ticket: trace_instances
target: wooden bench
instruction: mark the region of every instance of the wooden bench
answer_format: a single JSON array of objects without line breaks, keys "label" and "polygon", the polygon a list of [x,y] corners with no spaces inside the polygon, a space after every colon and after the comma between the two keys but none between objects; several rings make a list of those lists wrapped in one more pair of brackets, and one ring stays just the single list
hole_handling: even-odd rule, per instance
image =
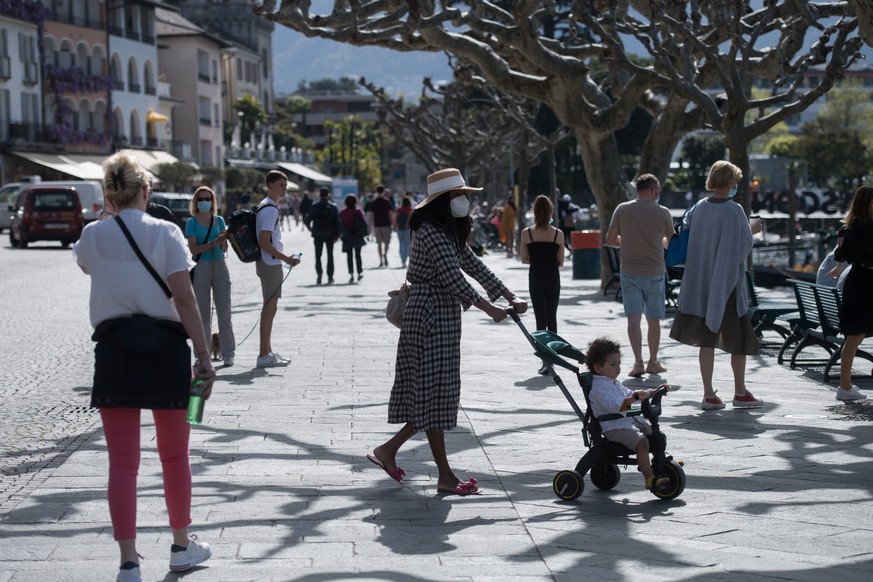
[{"label": "wooden bench", "polygon": [[[828,383],[831,368],[840,361],[845,338],[841,335],[839,313],[841,302],[841,293],[837,288],[814,285],[814,288],[819,319],[821,324],[820,331],[814,330],[809,333],[836,347],[825,365],[824,374],[824,382]],[[856,352],[855,358],[861,358],[873,363],[873,355],[859,348]]]},{"label": "wooden bench", "polygon": [[[763,345],[778,346],[784,345],[784,340],[791,335],[791,329],[777,322],[778,318],[783,317],[798,311],[797,305],[792,303],[762,302],[759,298],[751,271],[746,271],[745,275],[748,295],[750,319],[756,334]],[[782,341],[775,343],[764,343],[763,338],[763,331],[772,331],[781,335]]]}]

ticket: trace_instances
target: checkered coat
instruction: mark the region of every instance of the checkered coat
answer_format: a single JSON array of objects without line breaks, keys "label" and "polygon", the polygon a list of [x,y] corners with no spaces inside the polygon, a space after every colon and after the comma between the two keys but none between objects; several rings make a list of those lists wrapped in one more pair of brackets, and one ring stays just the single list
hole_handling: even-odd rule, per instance
[{"label": "checkered coat", "polygon": [[492,300],[508,292],[503,284],[468,247],[459,252],[456,244],[442,231],[430,224],[425,224],[416,231],[409,258],[407,278],[411,285],[411,292],[404,313],[398,345],[394,382],[389,402],[388,423],[412,423],[416,431],[447,430],[456,427],[460,395],[460,359],[461,313],[481,298],[462,274],[462,270],[479,282]]}]

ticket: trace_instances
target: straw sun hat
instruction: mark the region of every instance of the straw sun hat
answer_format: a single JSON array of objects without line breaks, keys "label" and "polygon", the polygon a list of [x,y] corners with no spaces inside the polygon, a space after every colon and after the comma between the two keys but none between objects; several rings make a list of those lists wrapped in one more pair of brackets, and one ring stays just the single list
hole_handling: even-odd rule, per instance
[{"label": "straw sun hat", "polygon": [[478,192],[484,188],[480,188],[467,186],[459,170],[455,168],[449,168],[440,170],[429,175],[427,179],[427,189],[428,195],[423,201],[416,206],[416,209],[424,207],[437,198],[442,194],[446,192],[458,190],[469,192]]}]

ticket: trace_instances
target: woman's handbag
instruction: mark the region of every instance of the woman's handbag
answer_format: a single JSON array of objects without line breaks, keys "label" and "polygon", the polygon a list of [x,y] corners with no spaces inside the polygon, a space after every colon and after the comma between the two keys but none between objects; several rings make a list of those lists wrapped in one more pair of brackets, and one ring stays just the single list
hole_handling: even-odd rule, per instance
[{"label": "woman's handbag", "polygon": [[410,284],[405,281],[398,290],[393,290],[388,293],[389,299],[386,309],[386,319],[397,328],[401,328],[404,313],[411,289]]},{"label": "woman's handbag", "polygon": [[367,237],[369,234],[369,228],[366,221],[359,211],[356,210],[354,216],[354,221],[352,227],[352,232],[353,236],[363,238]]}]

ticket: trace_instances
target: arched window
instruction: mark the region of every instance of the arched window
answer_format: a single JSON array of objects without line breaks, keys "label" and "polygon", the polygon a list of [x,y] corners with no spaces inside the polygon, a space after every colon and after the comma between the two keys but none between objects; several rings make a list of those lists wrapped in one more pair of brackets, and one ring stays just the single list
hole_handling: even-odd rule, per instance
[{"label": "arched window", "polygon": [[144,81],[145,93],[149,95],[155,95],[157,94],[155,77],[154,68],[151,61],[147,60],[144,67]]},{"label": "arched window", "polygon": [[92,129],[91,109],[89,99],[83,99],[79,102],[77,120],[77,124],[73,126],[76,129],[83,132]]},{"label": "arched window", "polygon": [[139,74],[135,58],[131,57],[128,64],[128,91],[135,93],[141,93],[141,86],[139,80]]},{"label": "arched window", "polygon": [[98,101],[95,106],[92,118],[92,129],[97,133],[101,135],[105,133],[106,123],[106,103],[102,101]]},{"label": "arched window", "polygon": [[140,126],[140,121],[138,112],[135,109],[130,112],[130,121],[129,125],[130,129],[130,144],[133,146],[143,146],[142,133]]},{"label": "arched window", "polygon": [[103,47],[99,45],[95,45],[92,50],[90,61],[90,74],[95,75],[106,75],[106,66],[105,53]]},{"label": "arched window", "polygon": [[117,52],[112,56],[111,67],[111,74],[115,80],[115,90],[124,90],[125,86],[123,72],[120,58]]},{"label": "arched window", "polygon": [[83,70],[87,74],[92,74],[91,69],[91,63],[88,54],[88,47],[85,42],[81,42],[77,45],[75,65]]},{"label": "arched window", "polygon": [[63,39],[60,43],[57,61],[57,66],[64,68],[68,68],[74,66],[73,48],[71,42],[67,39]]},{"label": "arched window", "polygon": [[113,114],[111,131],[113,139],[118,145],[127,145],[123,143],[125,139],[125,132],[124,130],[125,126],[123,114],[120,107],[116,107]]}]

